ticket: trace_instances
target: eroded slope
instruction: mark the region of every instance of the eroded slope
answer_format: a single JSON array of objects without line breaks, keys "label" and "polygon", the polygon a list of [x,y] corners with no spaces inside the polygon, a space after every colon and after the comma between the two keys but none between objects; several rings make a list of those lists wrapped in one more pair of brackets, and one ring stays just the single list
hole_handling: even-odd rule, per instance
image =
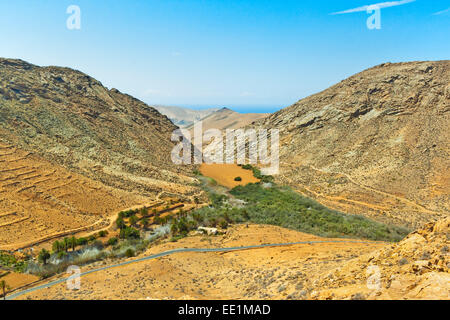
[{"label": "eroded slope", "polygon": [[363,214],[382,221],[415,227],[431,220],[448,216],[450,211],[450,114],[450,61],[384,64],[357,74],[326,90],[302,100],[292,106],[278,112],[258,123],[260,127],[279,129],[281,138],[281,173],[279,180],[292,186],[301,192],[318,200],[326,205],[346,212]]},{"label": "eroded slope", "polygon": [[174,145],[170,140],[172,133],[176,128],[167,117],[162,115],[155,109],[138,100],[115,89],[109,90],[96,80],[78,71],[66,68],[52,67],[39,67],[20,60],[0,59],[0,136],[11,144],[28,151],[36,152],[44,158],[109,186],[150,196],[154,196],[163,191],[186,193],[193,193],[193,188],[185,186],[193,181],[188,176],[193,169],[183,166],[175,166],[171,160],[171,151]]}]

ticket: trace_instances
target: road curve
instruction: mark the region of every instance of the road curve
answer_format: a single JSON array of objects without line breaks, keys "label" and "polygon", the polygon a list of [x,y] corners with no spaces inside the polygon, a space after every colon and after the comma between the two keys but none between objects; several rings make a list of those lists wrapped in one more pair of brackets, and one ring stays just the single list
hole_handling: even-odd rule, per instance
[{"label": "road curve", "polygon": [[[373,242],[365,241],[350,241],[352,240],[340,241],[310,241],[274,244],[268,244],[238,247],[218,248],[183,248],[175,249],[144,257],[120,263],[88,271],[80,274],[80,276],[84,276],[93,273],[126,265],[168,256],[173,254],[187,252],[199,253],[218,252],[227,252],[238,251],[271,247],[277,247],[297,245],[308,244],[312,245],[313,244],[349,243],[360,244],[374,244],[379,242],[371,241]],[[41,285],[21,291],[12,294],[7,296],[6,300],[13,300],[25,294],[54,286],[67,281],[69,277],[57,280]]]}]

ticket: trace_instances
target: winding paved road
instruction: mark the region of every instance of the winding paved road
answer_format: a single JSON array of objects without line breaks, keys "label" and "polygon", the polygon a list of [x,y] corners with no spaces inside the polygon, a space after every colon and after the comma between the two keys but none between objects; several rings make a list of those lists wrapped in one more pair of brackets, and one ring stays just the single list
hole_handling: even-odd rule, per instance
[{"label": "winding paved road", "polygon": [[[320,244],[335,243],[374,244],[378,242],[360,241],[355,241],[348,240],[344,241],[309,241],[288,243],[268,244],[238,247],[220,248],[181,248],[167,251],[133,260],[120,263],[88,271],[80,274],[81,277],[92,273],[140,262],[159,258],[178,253],[189,252],[199,253],[218,252],[227,252],[238,251],[271,247],[277,247],[297,245],[308,244]],[[7,296],[7,300],[13,300],[23,295],[46,288],[48,288],[67,281],[69,277],[57,280],[41,285],[11,294]]]}]

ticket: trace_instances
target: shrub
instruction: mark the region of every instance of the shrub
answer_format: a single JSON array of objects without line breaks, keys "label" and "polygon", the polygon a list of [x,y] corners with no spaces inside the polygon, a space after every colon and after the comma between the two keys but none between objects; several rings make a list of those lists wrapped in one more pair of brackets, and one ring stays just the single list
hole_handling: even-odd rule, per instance
[{"label": "shrub", "polygon": [[138,218],[135,216],[131,216],[129,220],[130,225],[134,226],[138,222]]},{"label": "shrub", "polygon": [[144,218],[141,220],[141,224],[145,229],[149,226],[150,222],[148,218]]},{"label": "shrub", "polygon": [[82,237],[82,238],[77,239],[77,245],[79,246],[83,246],[87,244],[88,242],[88,240],[87,239]]},{"label": "shrub", "polygon": [[225,220],[221,220],[219,224],[220,228],[225,229],[229,228],[228,227],[228,222]]},{"label": "shrub", "polygon": [[127,249],[125,253],[125,256],[129,258],[133,257],[135,256],[135,252],[134,250],[130,248],[131,249]]},{"label": "shrub", "polygon": [[108,234],[109,233],[105,230],[101,230],[98,234],[98,236],[102,238],[107,236]]},{"label": "shrub", "polygon": [[120,231],[120,238],[125,239],[138,239],[140,238],[140,234],[139,230],[136,229],[131,227],[126,227]]},{"label": "shrub", "polygon": [[233,180],[238,182],[242,181],[242,178],[241,177],[237,177]]},{"label": "shrub", "polygon": [[140,216],[142,217],[146,217],[148,214],[148,208],[145,207],[141,209],[140,212]]},{"label": "shrub", "polygon": [[60,261],[61,260],[67,256],[67,253],[65,251],[61,251],[57,253],[57,257]]}]

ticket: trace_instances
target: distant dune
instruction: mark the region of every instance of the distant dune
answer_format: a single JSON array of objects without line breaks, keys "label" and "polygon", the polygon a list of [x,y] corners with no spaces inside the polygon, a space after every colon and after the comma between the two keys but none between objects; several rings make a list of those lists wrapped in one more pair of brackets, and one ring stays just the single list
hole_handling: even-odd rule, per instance
[{"label": "distant dune", "polygon": [[[209,115],[202,119],[203,125],[203,130],[214,129],[224,130],[229,129],[236,129],[244,127],[258,120],[264,119],[271,114],[259,113],[252,113],[242,114],[234,111],[227,108],[223,108]],[[193,125],[185,127],[186,129],[191,130],[193,129]]]}]

